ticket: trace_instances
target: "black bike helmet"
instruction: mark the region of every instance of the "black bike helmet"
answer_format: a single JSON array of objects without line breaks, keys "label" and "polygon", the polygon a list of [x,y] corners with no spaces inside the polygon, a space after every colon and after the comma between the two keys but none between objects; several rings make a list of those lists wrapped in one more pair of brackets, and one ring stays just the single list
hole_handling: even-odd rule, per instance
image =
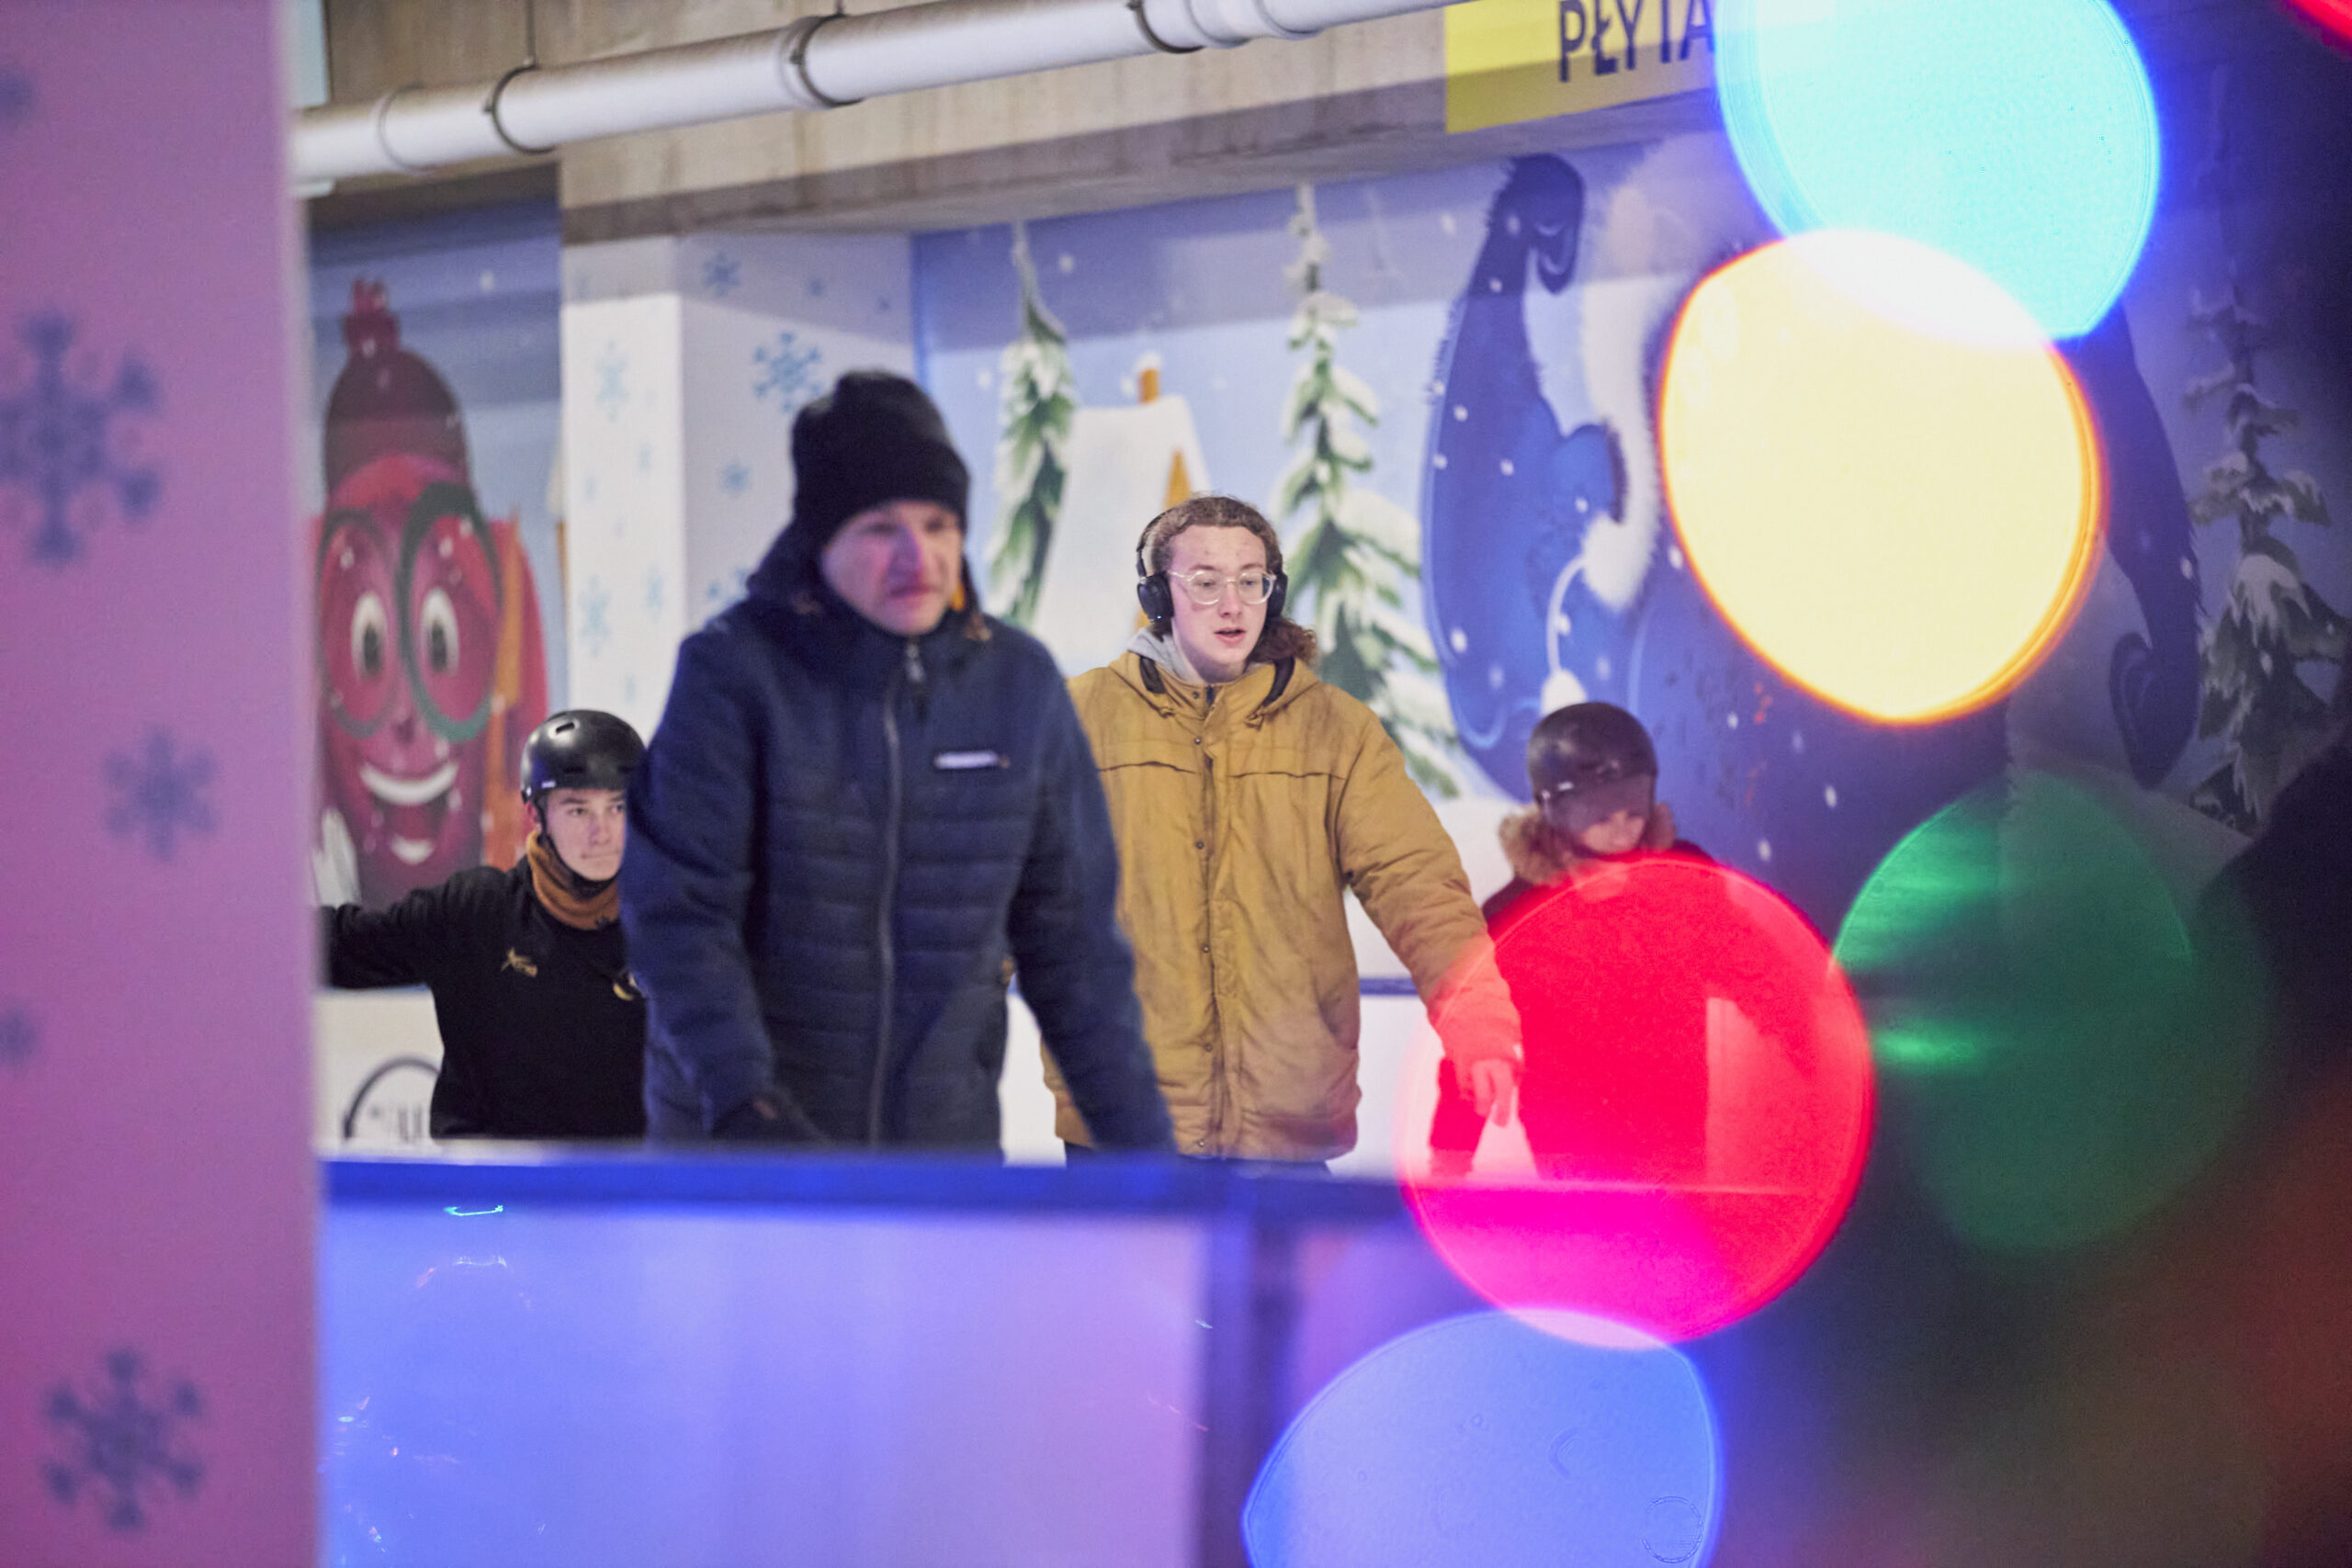
[{"label": "black bike helmet", "polygon": [[583,709],[561,711],[548,717],[530,735],[524,751],[522,794],[535,807],[551,791],[563,788],[621,790],[646,753],[642,739],[629,724],[610,713]]},{"label": "black bike helmet", "polygon": [[1649,811],[1658,767],[1655,748],[1645,729],[1631,713],[1607,703],[1587,702],[1557,709],[1539,721],[1530,739],[1527,756],[1530,782],[1534,799],[1553,825],[1574,834],[1621,810]]}]

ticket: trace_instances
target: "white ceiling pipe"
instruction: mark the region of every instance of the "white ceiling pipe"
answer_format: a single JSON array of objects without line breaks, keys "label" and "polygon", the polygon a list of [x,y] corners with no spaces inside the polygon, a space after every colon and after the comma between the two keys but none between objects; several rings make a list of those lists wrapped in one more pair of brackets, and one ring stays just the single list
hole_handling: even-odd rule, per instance
[{"label": "white ceiling pipe", "polygon": [[840,104],[944,85],[989,80],[1153,52],[1153,47],[1125,0],[935,0],[928,4],[822,21],[806,51],[806,81],[826,98]]},{"label": "white ceiling pipe", "polygon": [[362,175],[414,172],[485,156],[550,150],[570,141],[703,123],[782,110],[830,107],[870,97],[1153,53],[1230,47],[1259,38],[1303,39],[1333,25],[1439,7],[1451,0],[935,0],[865,15],[807,17],[778,29],[571,64],[514,69],[494,81],[459,87],[396,90],[371,103],[303,110],[291,141],[292,177],[304,186]]}]

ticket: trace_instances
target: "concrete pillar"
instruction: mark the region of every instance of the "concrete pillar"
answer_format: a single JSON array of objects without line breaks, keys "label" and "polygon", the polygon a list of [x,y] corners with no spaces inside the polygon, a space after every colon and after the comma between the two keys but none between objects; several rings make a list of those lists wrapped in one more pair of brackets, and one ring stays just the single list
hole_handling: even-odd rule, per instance
[{"label": "concrete pillar", "polygon": [[315,1179],[308,1145],[309,998],[314,940],[304,892],[311,773],[303,609],[308,572],[291,488],[293,216],[286,191],[276,0],[127,0],[106,6],[21,0],[0,10],[0,1555],[11,1562],[296,1564],[312,1561],[316,1488],[312,1297]]},{"label": "concrete pillar", "polygon": [[879,367],[914,373],[910,244],[907,237],[714,234],[577,247],[566,251],[562,333],[571,702],[618,713],[650,737],[659,718],[681,637],[740,596],[745,580],[789,513],[791,417],[845,368]]}]

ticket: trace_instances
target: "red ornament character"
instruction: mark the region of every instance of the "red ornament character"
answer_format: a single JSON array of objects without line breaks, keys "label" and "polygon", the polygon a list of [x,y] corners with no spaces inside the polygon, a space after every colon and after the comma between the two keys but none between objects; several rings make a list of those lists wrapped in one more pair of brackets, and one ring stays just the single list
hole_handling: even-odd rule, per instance
[{"label": "red ornament character", "polygon": [[510,864],[521,852],[526,831],[514,779],[524,741],[547,712],[545,658],[535,588],[513,516],[486,520],[472,488],[461,412],[445,381],[425,360],[402,348],[383,284],[359,279],[343,331],[350,355],[334,387],[323,424],[327,509],[317,524],[315,558],[322,796],[318,859],[322,897],[379,907],[477,863]]}]

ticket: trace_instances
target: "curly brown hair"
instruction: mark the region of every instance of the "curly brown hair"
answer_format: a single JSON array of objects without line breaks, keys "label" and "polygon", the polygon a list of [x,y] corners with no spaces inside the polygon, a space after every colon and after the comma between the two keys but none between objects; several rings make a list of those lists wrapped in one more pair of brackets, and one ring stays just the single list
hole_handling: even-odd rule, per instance
[{"label": "curly brown hair", "polygon": [[[1147,527],[1137,548],[1151,573],[1166,572],[1174,537],[1194,527],[1232,527],[1245,529],[1258,537],[1264,547],[1268,571],[1281,573],[1284,558],[1276,530],[1260,511],[1247,502],[1227,495],[1209,494],[1193,497],[1162,512]],[[1284,615],[1270,615],[1248,659],[1250,663],[1272,663],[1287,659],[1312,665],[1318,652],[1315,632]],[[1165,616],[1150,622],[1154,634],[1168,636],[1171,622]]]}]

